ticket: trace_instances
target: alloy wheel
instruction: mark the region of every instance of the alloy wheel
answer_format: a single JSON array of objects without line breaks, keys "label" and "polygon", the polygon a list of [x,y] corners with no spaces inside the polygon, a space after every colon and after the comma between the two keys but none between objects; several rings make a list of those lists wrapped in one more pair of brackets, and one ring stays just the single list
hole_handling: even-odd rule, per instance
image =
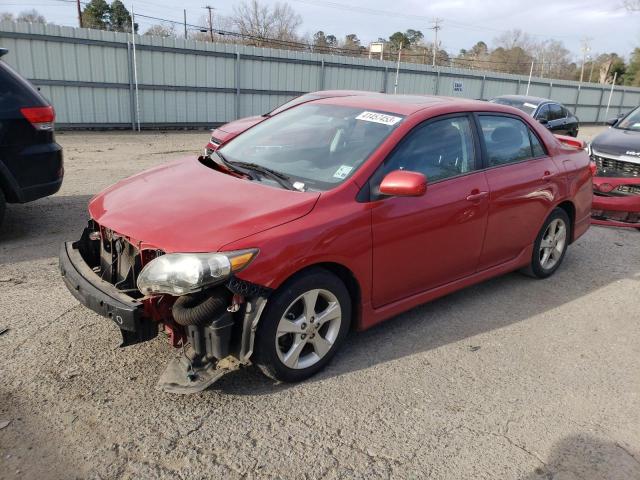
[{"label": "alloy wheel", "polygon": [[540,243],[539,256],[541,266],[546,270],[552,269],[560,260],[566,246],[567,231],[567,227],[563,219],[557,218],[548,224]]},{"label": "alloy wheel", "polygon": [[339,301],[333,293],[324,289],[313,289],[304,293],[294,300],[286,309],[278,324],[275,341],[277,354],[281,362],[290,369],[303,369],[312,366],[321,360],[331,349],[338,337],[342,320],[342,313]]}]

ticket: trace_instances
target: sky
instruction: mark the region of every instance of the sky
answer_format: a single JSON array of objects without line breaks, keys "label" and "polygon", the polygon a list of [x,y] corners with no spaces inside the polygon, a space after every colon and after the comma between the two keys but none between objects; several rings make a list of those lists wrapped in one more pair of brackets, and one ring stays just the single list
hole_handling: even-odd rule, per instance
[{"label": "sky", "polygon": [[[482,39],[491,47],[495,38],[505,31],[520,28],[537,40],[552,39],[561,40],[577,59],[581,54],[582,39],[588,38],[590,54],[614,52],[627,57],[635,47],[640,46],[640,11],[632,15],[622,7],[623,0],[395,0],[288,0],[291,7],[302,16],[303,22],[299,33],[313,35],[318,29],[341,38],[354,32],[365,45],[379,37],[387,37],[395,32],[410,29],[421,30],[428,41],[432,41],[431,19],[442,18],[439,36],[442,48],[455,55],[462,47],[467,49]],[[137,13],[180,21],[183,17],[182,8],[187,9],[187,23],[199,24],[204,19],[206,0],[124,0],[128,9],[132,6]],[[64,25],[77,26],[76,5],[65,0],[0,0],[0,11],[8,11],[16,14],[26,9],[36,8],[50,22]],[[233,13],[233,7],[243,0],[207,1],[215,8],[214,15],[229,16]],[[138,17],[142,32],[153,22]],[[258,0],[262,3],[273,5],[277,0]]]}]

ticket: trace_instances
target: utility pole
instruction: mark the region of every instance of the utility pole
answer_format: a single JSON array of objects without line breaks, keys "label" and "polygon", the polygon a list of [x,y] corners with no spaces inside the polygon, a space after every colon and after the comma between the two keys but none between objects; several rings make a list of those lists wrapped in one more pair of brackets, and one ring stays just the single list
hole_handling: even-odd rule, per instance
[{"label": "utility pole", "polygon": [[581,48],[583,55],[582,62],[580,79],[580,83],[582,83],[583,82],[584,72],[585,63],[587,55],[587,54],[590,50],[590,46],[589,43],[591,39],[587,37],[585,37],[582,41],[582,48]]},{"label": "utility pole", "polygon": [[188,37],[187,28],[187,24],[186,9],[183,9],[184,28],[184,35],[185,41]]},{"label": "utility pole", "polygon": [[532,75],[534,67],[534,60],[532,60],[531,65],[530,72],[527,85],[526,92],[525,96],[526,94],[528,97],[531,81]]},{"label": "utility pole", "polygon": [[77,9],[79,25],[80,28],[83,28],[82,14],[80,0],[77,0]]},{"label": "utility pole", "polygon": [[212,17],[212,11],[214,8],[208,5],[203,8],[206,8],[208,10],[209,20],[209,27],[210,39],[212,43],[214,41],[213,36]]},{"label": "utility pole", "polygon": [[401,41],[398,53],[397,66],[395,79],[394,88],[394,94],[397,94],[398,82],[399,77],[399,73],[401,58],[401,54],[402,50],[403,42]]},{"label": "utility pole", "polygon": [[437,19],[432,20],[433,27],[430,28],[435,31],[434,32],[434,40],[433,51],[432,66],[435,67],[436,63],[436,56],[438,48],[438,31],[442,28],[440,24],[443,20],[439,18],[435,18]]}]

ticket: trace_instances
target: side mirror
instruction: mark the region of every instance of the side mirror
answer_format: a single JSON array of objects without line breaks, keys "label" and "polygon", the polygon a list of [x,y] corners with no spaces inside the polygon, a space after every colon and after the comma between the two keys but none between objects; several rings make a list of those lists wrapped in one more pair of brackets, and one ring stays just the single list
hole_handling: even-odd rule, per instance
[{"label": "side mirror", "polygon": [[615,126],[618,122],[619,118],[611,118],[607,120],[606,119],[606,124],[610,126]]},{"label": "side mirror", "polygon": [[425,194],[427,189],[427,178],[421,173],[412,171],[396,170],[387,174],[383,179],[380,185],[380,193],[389,196],[402,196],[406,197],[417,196],[421,196]]},{"label": "side mirror", "polygon": [[543,125],[547,125],[548,124],[548,120],[546,119],[538,119],[539,123]]}]

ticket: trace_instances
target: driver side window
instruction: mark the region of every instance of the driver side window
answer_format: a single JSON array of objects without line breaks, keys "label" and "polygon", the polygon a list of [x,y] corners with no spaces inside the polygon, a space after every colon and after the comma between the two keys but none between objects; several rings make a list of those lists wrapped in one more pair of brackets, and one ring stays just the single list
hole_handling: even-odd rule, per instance
[{"label": "driver side window", "polygon": [[459,116],[429,122],[419,126],[406,136],[400,145],[386,160],[383,168],[384,174],[397,170],[405,170],[414,171],[424,174],[429,182],[441,180],[459,175],[475,170],[475,159],[474,138],[468,116]]}]

